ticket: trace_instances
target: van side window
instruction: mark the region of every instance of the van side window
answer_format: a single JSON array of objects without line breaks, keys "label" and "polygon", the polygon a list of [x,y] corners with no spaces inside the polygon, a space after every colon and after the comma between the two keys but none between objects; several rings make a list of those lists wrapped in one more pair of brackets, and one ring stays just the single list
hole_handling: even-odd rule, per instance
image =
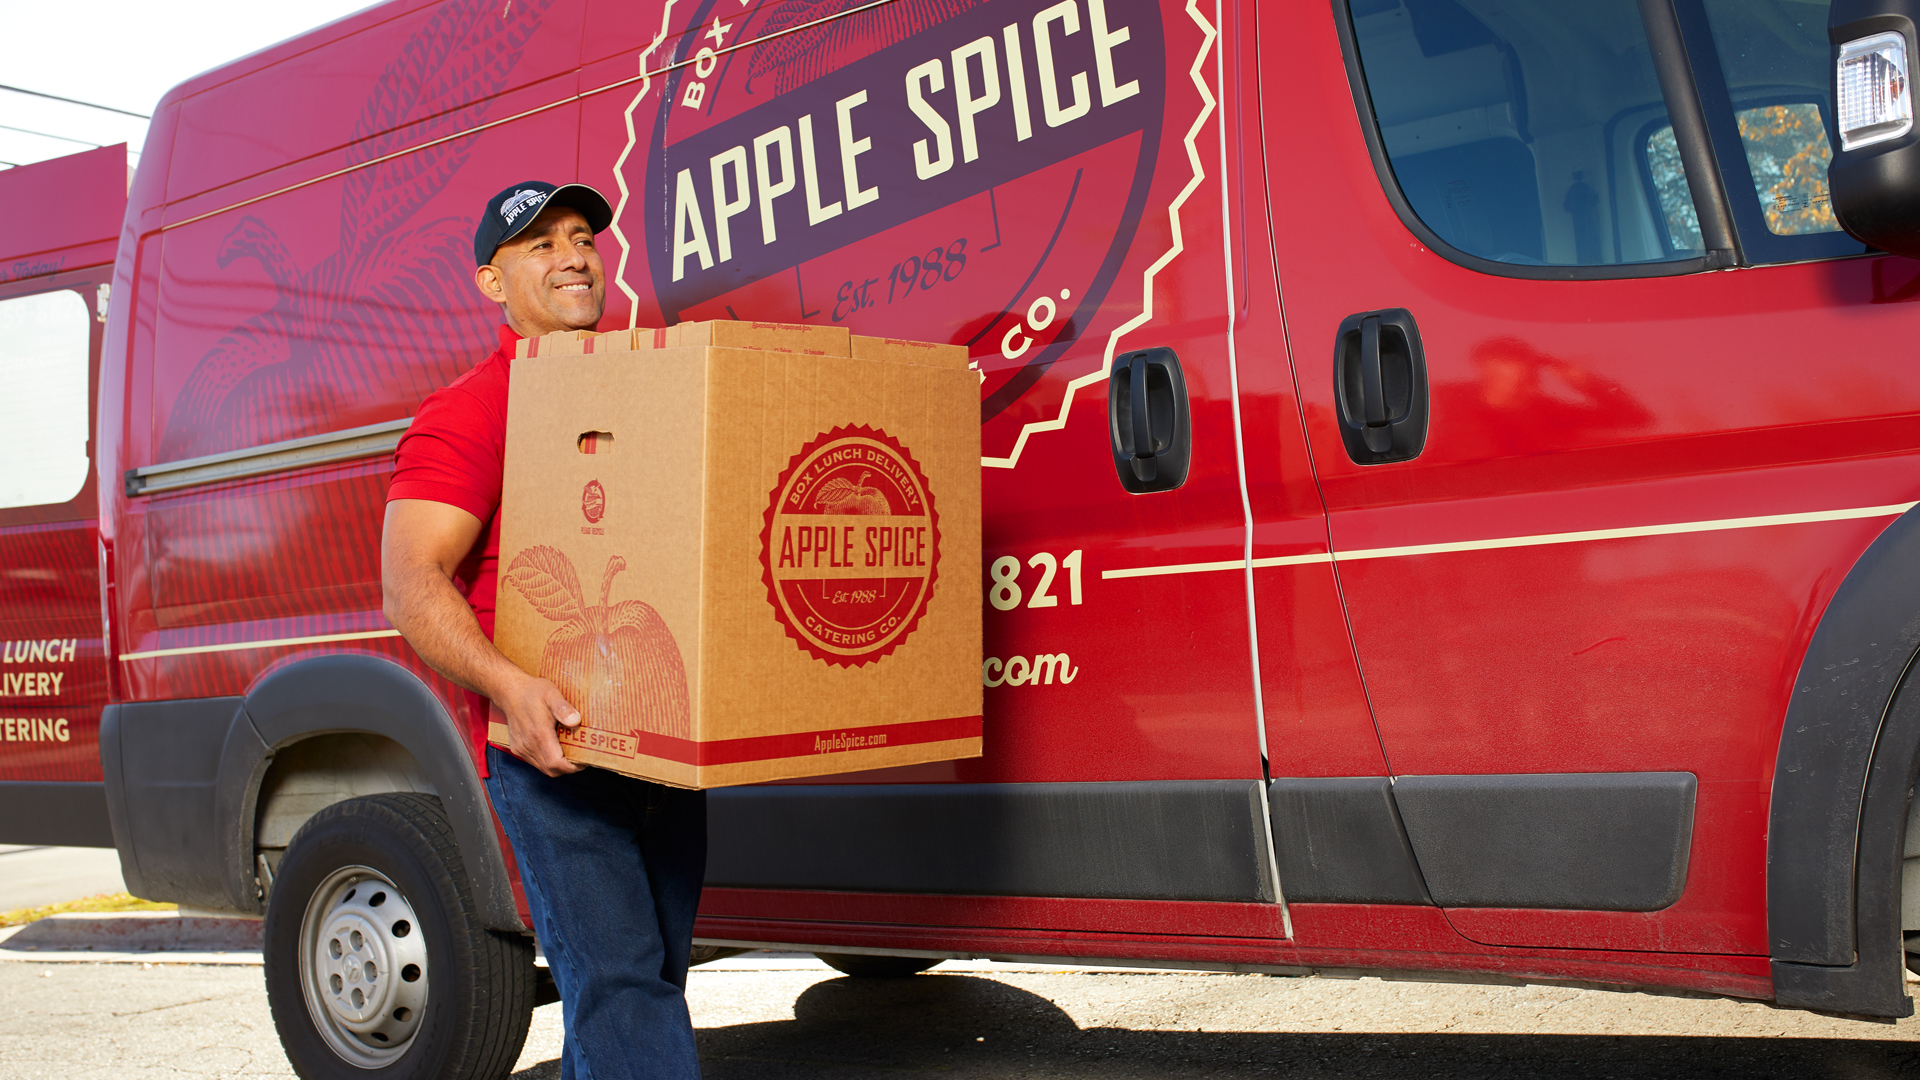
[{"label": "van side window", "polygon": [[1782,262],[1860,253],[1865,247],[1842,232],[1830,203],[1826,172],[1833,153],[1829,142],[1831,50],[1827,35],[1829,0],[1691,0],[1676,6],[1747,263]]},{"label": "van side window", "polygon": [[89,472],[89,355],[92,318],[85,301],[74,291],[64,290],[0,300],[0,385],[8,389],[0,399],[0,509],[65,503],[80,494]]},{"label": "van side window", "polygon": [[1350,0],[1354,41],[1384,151],[1408,207],[1435,235],[1460,252],[1512,266],[1610,266],[1696,259],[1703,254],[1688,184],[1666,124],[1666,109],[1635,0]]}]

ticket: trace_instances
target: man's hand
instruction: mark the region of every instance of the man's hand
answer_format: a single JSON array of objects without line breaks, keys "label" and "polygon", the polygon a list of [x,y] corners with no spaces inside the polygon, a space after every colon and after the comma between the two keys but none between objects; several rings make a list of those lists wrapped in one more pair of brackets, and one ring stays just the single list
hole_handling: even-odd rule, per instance
[{"label": "man's hand", "polygon": [[467,511],[445,504],[421,500],[396,500],[388,504],[382,536],[382,584],[386,617],[426,663],[455,683],[486,696],[507,715],[511,752],[552,777],[584,768],[562,756],[555,725],[578,726],[581,717],[551,682],[526,673],[501,654],[482,632],[469,605],[453,583],[453,575],[479,539],[483,523]]},{"label": "man's hand", "polygon": [[556,724],[574,729],[580,722],[581,716],[549,680],[528,676],[503,697],[494,698],[495,707],[506,713],[509,732],[509,750],[550,777],[581,770],[583,766],[564,758],[557,736]]}]

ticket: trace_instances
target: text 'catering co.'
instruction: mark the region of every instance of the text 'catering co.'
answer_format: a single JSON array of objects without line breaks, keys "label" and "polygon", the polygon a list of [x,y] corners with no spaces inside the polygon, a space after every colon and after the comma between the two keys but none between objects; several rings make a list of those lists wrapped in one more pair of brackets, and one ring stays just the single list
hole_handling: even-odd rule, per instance
[{"label": "text 'catering co.'", "polygon": [[[729,15],[725,0],[672,16],[672,53],[647,62],[654,69],[682,61],[636,104],[635,129],[646,154],[628,157],[622,177],[632,196],[625,236],[644,230],[647,274],[662,320],[744,317],[851,323],[861,332],[955,341],[984,340],[1002,315],[1015,321],[1043,295],[1055,329],[1086,325],[1112,283],[1145,204],[1167,87],[1160,7],[1152,0],[898,0],[840,18],[830,17],[853,4],[764,3]],[[1023,364],[1057,356],[1035,330]],[[1080,214],[1099,228],[1057,243]],[[1032,296],[1007,295],[1024,278]]]}]

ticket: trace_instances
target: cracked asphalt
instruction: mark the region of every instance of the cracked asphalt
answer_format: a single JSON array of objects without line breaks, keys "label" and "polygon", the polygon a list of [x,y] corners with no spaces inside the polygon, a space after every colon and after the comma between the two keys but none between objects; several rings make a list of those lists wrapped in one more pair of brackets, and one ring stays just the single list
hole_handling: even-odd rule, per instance
[{"label": "cracked asphalt", "polygon": [[[1551,1078],[1558,1080],[1626,1080],[1630,1078],[1889,1078],[1920,1076],[1920,1021],[1875,1025],[1775,1010],[1760,1004],[1545,987],[1506,987],[952,963],[907,980],[853,980],[809,960],[746,957],[694,970],[689,993],[708,1080],[882,1077],[935,1072],[958,1078],[1052,1077]],[[9,1079],[283,1077],[293,1075],[277,1046],[258,967],[0,962],[0,1074]],[[514,1076],[528,1080],[558,1080],[559,1008],[540,1008]]]}]

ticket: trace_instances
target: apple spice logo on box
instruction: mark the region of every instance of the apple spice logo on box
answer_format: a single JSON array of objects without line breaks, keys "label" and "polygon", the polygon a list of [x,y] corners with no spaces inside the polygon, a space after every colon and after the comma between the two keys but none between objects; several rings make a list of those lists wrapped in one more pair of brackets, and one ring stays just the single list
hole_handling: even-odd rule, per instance
[{"label": "apple spice logo on box", "polygon": [[510,563],[503,580],[523,595],[540,615],[556,624],[543,649],[536,674],[555,684],[568,701],[581,711],[584,722],[597,730],[624,733],[648,732],[685,739],[691,737],[690,699],[682,654],[666,623],[650,605],[634,599],[615,604],[610,599],[615,578],[627,565],[621,556],[610,556],[605,568],[597,606],[590,606],[570,558],[557,548],[541,545],[522,550]]},{"label": "apple spice logo on box", "polygon": [[763,577],[776,618],[799,647],[826,663],[843,667],[862,666],[891,654],[912,632],[925,611],[936,580],[940,539],[934,499],[919,465],[906,449],[883,430],[864,426],[840,426],[817,436],[792,458],[773,489],[761,537]]},{"label": "apple spice logo on box", "polygon": [[[622,168],[633,195],[622,216],[645,229],[648,274],[661,319],[758,318],[845,324],[864,334],[951,341],[1002,359],[984,365],[982,423],[1008,411],[1091,324],[1118,275],[1147,207],[1167,100],[1165,32],[1158,0],[895,0],[883,7],[833,18],[845,5],[818,0],[765,0],[742,10],[705,0],[669,16],[680,33],[668,55],[649,58],[643,68],[681,64],[653,84],[646,152]],[[1024,318],[1041,296],[1063,300],[1057,317],[1035,326]]]}]

